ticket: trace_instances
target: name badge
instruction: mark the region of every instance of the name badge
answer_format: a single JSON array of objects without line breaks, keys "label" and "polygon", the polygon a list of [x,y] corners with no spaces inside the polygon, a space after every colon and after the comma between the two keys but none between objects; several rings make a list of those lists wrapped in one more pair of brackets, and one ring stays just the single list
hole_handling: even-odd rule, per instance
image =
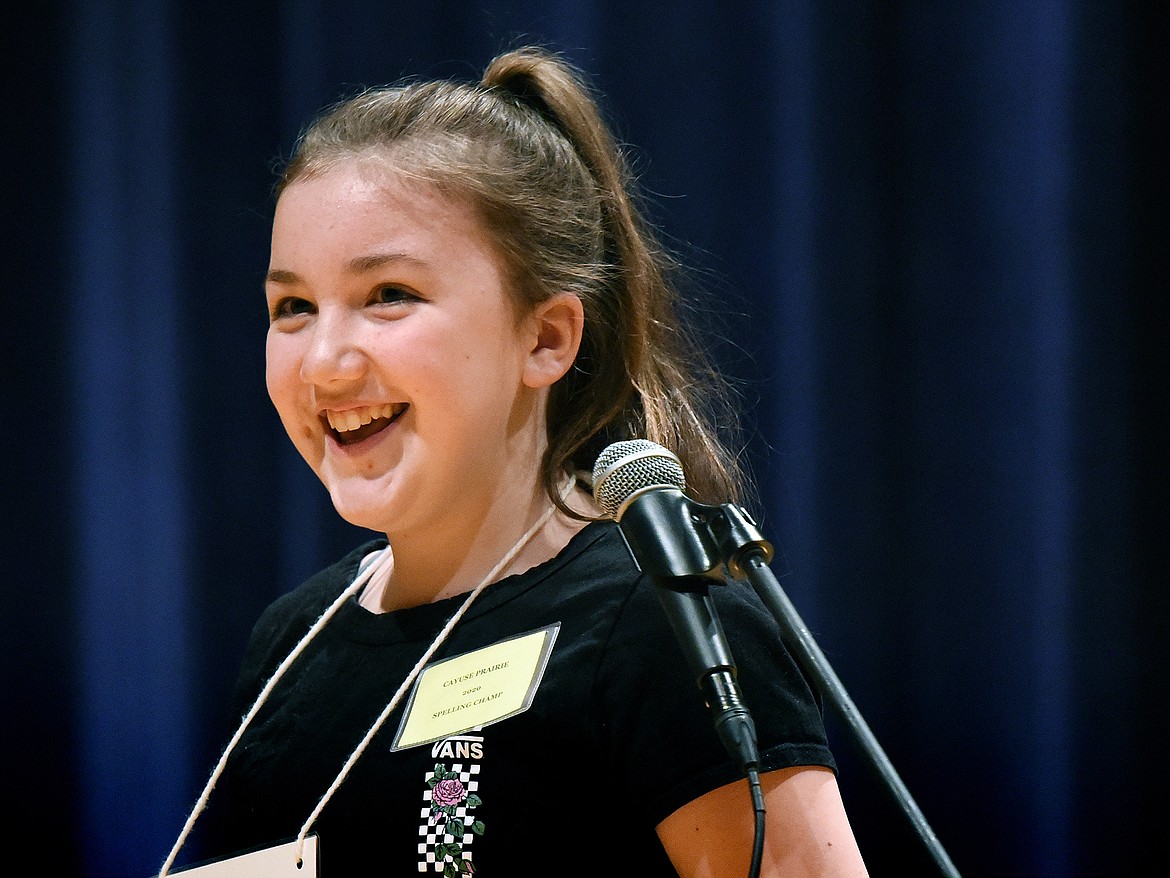
[{"label": "name badge", "polygon": [[561,623],[556,623],[545,628],[524,634],[457,656],[428,665],[416,679],[391,749],[395,751],[439,740],[500,721],[528,709],[538,688]]}]

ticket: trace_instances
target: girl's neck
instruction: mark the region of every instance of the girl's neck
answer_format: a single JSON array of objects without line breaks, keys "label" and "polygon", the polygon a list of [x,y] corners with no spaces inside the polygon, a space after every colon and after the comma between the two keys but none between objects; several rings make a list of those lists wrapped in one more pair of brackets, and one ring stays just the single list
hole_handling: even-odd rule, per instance
[{"label": "girl's neck", "polygon": [[[539,525],[504,568],[495,573],[493,582],[523,572],[555,557],[588,522],[571,517],[556,509],[543,490],[528,503],[523,514],[518,514],[515,504],[511,501],[480,520],[477,526],[455,537],[453,531],[444,532],[445,540],[412,540],[388,533],[393,560],[387,575],[367,586],[360,598],[361,605],[372,612],[385,612],[434,602],[472,591],[535,525]],[[564,497],[569,507],[592,518],[601,514],[589,492],[574,485]]]}]

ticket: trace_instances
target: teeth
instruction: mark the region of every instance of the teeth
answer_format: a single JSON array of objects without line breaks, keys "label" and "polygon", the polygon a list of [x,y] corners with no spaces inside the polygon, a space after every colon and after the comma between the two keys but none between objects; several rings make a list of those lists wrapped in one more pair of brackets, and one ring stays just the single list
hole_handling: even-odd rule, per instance
[{"label": "teeth", "polygon": [[340,412],[329,411],[325,413],[330,426],[338,432],[347,432],[356,430],[375,419],[382,418],[388,419],[393,417],[405,407],[400,404],[387,404],[382,406],[367,407],[360,409],[352,409]]}]

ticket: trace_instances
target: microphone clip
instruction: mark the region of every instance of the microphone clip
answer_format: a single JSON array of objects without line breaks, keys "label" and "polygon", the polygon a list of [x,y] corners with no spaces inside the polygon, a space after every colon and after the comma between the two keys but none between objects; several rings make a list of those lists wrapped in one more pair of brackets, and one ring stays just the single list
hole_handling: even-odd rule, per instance
[{"label": "microphone clip", "polygon": [[674,486],[654,485],[632,494],[624,505],[628,507],[637,498],[637,514],[621,516],[621,532],[643,572],[662,585],[685,591],[694,590],[694,576],[715,583],[725,583],[724,573],[737,580],[746,577],[745,563],[749,557],[761,557],[766,564],[773,559],[773,546],[764,537],[747,511],[733,502],[717,506],[699,503]]}]

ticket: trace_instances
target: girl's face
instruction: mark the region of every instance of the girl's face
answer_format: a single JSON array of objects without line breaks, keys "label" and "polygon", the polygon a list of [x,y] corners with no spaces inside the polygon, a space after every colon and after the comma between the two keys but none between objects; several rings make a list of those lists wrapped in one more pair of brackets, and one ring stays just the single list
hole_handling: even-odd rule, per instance
[{"label": "girl's face", "polygon": [[266,291],[271,321],[267,339],[267,387],[290,439],[330,492],[338,512],[351,523],[390,534],[412,532],[457,534],[506,492],[522,484],[530,497],[546,442],[545,409],[550,375],[538,316],[517,314],[495,255],[471,208],[422,183],[407,183],[386,166],[354,160],[290,185],[276,206]]}]

